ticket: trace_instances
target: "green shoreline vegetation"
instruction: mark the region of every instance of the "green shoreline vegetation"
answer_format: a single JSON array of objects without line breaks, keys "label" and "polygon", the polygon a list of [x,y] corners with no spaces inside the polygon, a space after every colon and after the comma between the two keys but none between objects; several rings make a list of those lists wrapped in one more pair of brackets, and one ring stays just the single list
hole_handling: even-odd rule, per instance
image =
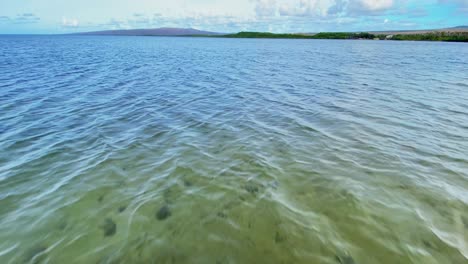
[{"label": "green shoreline vegetation", "polygon": [[414,41],[436,41],[459,42],[468,42],[468,32],[433,32],[423,33],[401,34],[374,34],[366,32],[353,33],[351,32],[323,32],[315,34],[280,34],[265,32],[238,32],[240,33],[233,34],[210,36],[208,37],[235,38],[267,38],[272,39],[276,38],[283,39],[357,39],[380,40],[394,40],[401,41],[405,40]]}]

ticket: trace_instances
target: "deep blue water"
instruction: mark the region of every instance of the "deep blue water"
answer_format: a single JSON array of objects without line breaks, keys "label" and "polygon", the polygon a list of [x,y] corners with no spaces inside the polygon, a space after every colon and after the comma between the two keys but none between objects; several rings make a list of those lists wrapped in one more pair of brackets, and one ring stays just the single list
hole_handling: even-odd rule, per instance
[{"label": "deep blue water", "polygon": [[0,263],[106,263],[455,263],[468,263],[468,45],[460,43],[370,41],[128,37],[41,36],[0,36]]}]

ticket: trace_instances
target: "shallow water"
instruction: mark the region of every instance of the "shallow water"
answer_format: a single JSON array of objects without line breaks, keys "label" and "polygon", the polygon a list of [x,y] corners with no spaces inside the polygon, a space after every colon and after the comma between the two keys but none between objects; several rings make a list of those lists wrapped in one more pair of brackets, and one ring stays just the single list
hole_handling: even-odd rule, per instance
[{"label": "shallow water", "polygon": [[0,263],[339,263],[343,264],[408,263],[468,263],[468,48],[467,44],[415,42],[303,40],[268,40],[136,37],[34,37],[2,36],[0,42]]}]

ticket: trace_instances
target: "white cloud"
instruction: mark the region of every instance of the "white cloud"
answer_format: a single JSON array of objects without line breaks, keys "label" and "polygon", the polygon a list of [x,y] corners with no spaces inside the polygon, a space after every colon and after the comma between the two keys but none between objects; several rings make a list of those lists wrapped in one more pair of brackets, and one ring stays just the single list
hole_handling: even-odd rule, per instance
[{"label": "white cloud", "polygon": [[298,1],[294,1],[286,3],[281,4],[279,11],[280,16],[312,16],[319,15],[321,14],[320,9],[320,5],[319,7],[320,2],[324,3],[327,2],[331,2],[329,1],[325,1],[305,0],[302,0]]},{"label": "white cloud", "polygon": [[276,13],[277,8],[277,4],[276,0],[256,0],[255,3],[255,11],[256,15],[261,17],[270,16],[274,16]]},{"label": "white cloud", "polygon": [[396,6],[395,1],[393,0],[335,0],[336,3],[329,11],[330,14],[337,13],[344,13],[348,15],[370,15],[384,12],[390,10]]},{"label": "white cloud", "polygon": [[362,10],[371,11],[379,11],[388,9],[392,7],[395,1],[391,0],[358,0],[356,1],[351,1],[354,6]]},{"label": "white cloud", "polygon": [[273,16],[304,17],[306,16],[325,17],[329,15],[335,15],[339,14],[344,15],[362,15],[373,14],[389,10],[395,6],[395,0],[255,0],[255,12],[258,17]]},{"label": "white cloud", "polygon": [[310,16],[324,16],[327,14],[327,10],[334,4],[335,0],[255,0],[255,13],[258,17],[275,16],[287,16],[291,17],[295,16],[299,17]]},{"label": "white cloud", "polygon": [[[224,13],[210,9],[204,10],[184,10],[179,13],[170,14],[152,10],[148,13],[134,12],[127,18],[113,19],[105,23],[95,24],[96,28],[115,29],[170,27],[189,27],[211,31],[228,32],[233,32],[241,30],[264,30],[277,32],[284,31],[291,31],[295,32],[308,31],[312,28],[330,29],[336,23],[349,27],[359,22],[358,18],[362,15],[381,15],[395,6],[395,2],[404,0],[378,0],[374,1],[366,0],[251,0],[250,13],[246,12],[244,16],[228,12]],[[378,21],[383,24],[385,17],[380,17]]]},{"label": "white cloud", "polygon": [[78,27],[79,25],[79,21],[75,18],[69,19],[65,17],[62,17],[62,26],[65,27],[69,27],[73,28],[74,27]]}]

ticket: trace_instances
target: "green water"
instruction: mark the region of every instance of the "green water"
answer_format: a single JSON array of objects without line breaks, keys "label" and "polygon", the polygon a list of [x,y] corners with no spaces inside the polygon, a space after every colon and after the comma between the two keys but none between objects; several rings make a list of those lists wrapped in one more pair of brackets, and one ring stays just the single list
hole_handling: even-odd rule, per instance
[{"label": "green water", "polygon": [[[23,37],[1,37],[0,54],[2,76],[0,82],[0,263],[328,263],[333,264],[468,263],[468,101],[466,69],[468,54],[467,46],[451,43],[411,43],[356,41],[249,40],[187,38]],[[371,59],[380,54],[392,54],[377,67]]]}]

